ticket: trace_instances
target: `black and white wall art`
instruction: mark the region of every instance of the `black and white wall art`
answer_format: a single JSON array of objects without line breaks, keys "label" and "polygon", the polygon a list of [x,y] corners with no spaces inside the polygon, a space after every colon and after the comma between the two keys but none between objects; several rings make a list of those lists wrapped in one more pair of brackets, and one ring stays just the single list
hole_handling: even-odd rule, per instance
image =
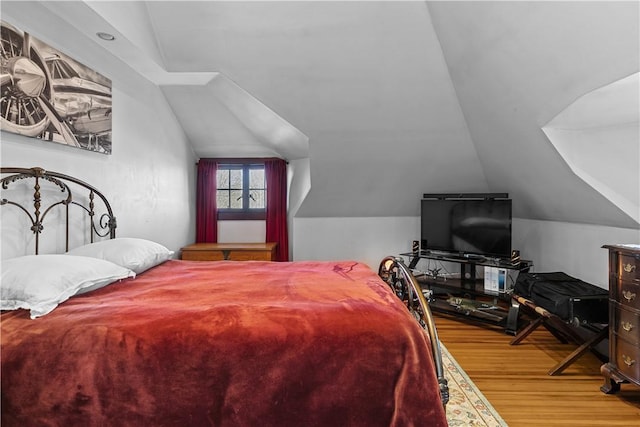
[{"label": "black and white wall art", "polygon": [[1,81],[0,104],[0,129],[4,131],[111,155],[112,147],[112,111],[111,80],[36,38],[6,22],[1,21],[1,42],[0,77]]}]

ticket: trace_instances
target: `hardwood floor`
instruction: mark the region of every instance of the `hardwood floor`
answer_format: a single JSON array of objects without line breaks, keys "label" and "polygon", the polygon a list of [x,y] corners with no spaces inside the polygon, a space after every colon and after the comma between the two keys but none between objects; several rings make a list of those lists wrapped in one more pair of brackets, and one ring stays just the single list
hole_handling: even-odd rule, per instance
[{"label": "hardwood floor", "polygon": [[602,362],[590,352],[584,355],[559,375],[549,376],[547,371],[577,348],[575,344],[562,344],[544,328],[539,328],[518,345],[509,345],[512,337],[500,331],[472,325],[435,314],[440,339],[473,381],[504,419],[510,427],[571,426],[581,427],[598,426],[640,426],[640,388],[630,384],[622,384],[621,391],[615,395],[606,395],[598,389],[604,382],[599,370]]}]

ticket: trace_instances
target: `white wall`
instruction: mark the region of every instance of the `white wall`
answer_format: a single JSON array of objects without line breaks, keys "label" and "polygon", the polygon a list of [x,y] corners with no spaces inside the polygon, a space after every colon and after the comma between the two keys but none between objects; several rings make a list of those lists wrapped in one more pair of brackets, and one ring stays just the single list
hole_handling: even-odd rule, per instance
[{"label": "white wall", "polygon": [[256,243],[265,242],[266,230],[266,224],[264,220],[244,220],[232,221],[227,220],[223,221],[218,221],[218,237],[217,241],[220,243]]},{"label": "white wall", "polygon": [[514,223],[514,249],[521,243],[523,258],[534,259],[535,271],[542,272],[564,271],[568,274],[604,288],[608,288],[608,251],[601,247],[606,244],[640,243],[640,230],[573,223],[516,219]]},{"label": "white wall", "polygon": [[[55,21],[55,17],[45,14],[47,21],[39,20],[41,9],[28,9],[20,21],[14,20],[5,11],[3,6],[3,19],[29,31],[38,31],[37,37],[69,54],[79,61],[112,79],[113,112],[112,121],[112,155],[106,155],[4,132],[0,134],[2,140],[0,162],[3,167],[38,167],[76,177],[89,183],[103,192],[110,201],[118,222],[117,236],[148,238],[159,242],[176,251],[195,239],[195,157],[183,131],[159,88],[137,74],[126,65],[102,51],[95,41],[87,39],[62,22]],[[18,254],[2,253],[3,258]],[[37,25],[46,21],[48,25]]]},{"label": "white wall", "polygon": [[[608,288],[608,264],[607,251],[601,248],[603,244],[626,243],[640,243],[640,231],[636,229],[628,229],[558,222],[529,220],[514,218],[512,248],[520,250],[522,259],[528,259],[534,262],[534,271],[541,272],[561,271],[603,288]],[[351,259],[361,261],[376,270],[381,259],[388,255],[410,252],[412,240],[419,240],[420,221],[418,217],[382,217],[380,218],[295,218],[294,223],[294,260],[322,260]]]},{"label": "white wall", "polygon": [[[193,187],[195,159],[165,103],[160,91],[153,86],[137,91],[134,97],[121,92],[114,85],[113,96],[113,154],[109,156],[3,132],[0,164],[4,167],[40,167],[80,178],[102,191],[110,201],[118,222],[117,236],[147,238],[160,242],[174,251],[193,241],[195,235],[194,220],[195,191]],[[3,259],[18,254],[2,253]]]},{"label": "white wall", "polygon": [[379,262],[386,256],[411,251],[412,240],[419,240],[420,217],[349,217],[347,218],[295,218],[293,222],[293,239],[294,249],[293,260],[336,260],[349,259],[364,262],[377,271]]}]

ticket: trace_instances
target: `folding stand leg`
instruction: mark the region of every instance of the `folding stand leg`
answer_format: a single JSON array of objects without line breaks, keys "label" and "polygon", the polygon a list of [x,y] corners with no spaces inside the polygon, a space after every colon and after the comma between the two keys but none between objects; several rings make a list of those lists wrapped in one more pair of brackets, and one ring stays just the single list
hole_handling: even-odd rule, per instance
[{"label": "folding stand leg", "polygon": [[515,336],[509,345],[515,345],[519,343],[523,340],[530,334],[539,326],[544,322],[544,317],[538,317],[532,321]]},{"label": "folding stand leg", "polygon": [[608,336],[608,329],[604,328],[592,338],[584,343],[562,361],[550,370],[549,369],[548,375],[552,376],[560,373],[584,354],[584,353],[592,348]]}]

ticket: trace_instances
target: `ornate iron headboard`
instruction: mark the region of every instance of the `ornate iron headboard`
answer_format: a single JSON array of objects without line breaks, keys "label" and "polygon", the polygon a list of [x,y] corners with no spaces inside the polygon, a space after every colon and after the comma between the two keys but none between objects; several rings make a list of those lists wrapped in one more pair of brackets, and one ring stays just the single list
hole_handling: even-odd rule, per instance
[{"label": "ornate iron headboard", "polygon": [[[94,237],[115,238],[117,224],[110,205],[105,196],[95,188],[82,180],[59,173],[48,171],[38,167],[30,168],[18,168],[2,167],[0,171],[2,175],[1,182],[2,190],[8,190],[17,182],[24,180],[33,180],[33,206],[28,208],[26,204],[5,198],[5,191],[0,200],[0,206],[10,205],[17,207],[27,215],[31,223],[30,230],[35,234],[35,254],[39,254],[39,237],[44,227],[43,223],[48,213],[57,206],[63,207],[65,216],[65,250],[69,250],[69,231],[70,223],[69,206],[77,206],[86,212],[89,218],[89,228],[90,242],[94,242]],[[50,183],[59,190],[62,194],[46,206],[42,206],[41,184]],[[73,197],[80,192],[73,193],[69,183],[75,183],[74,190],[86,191],[86,199],[88,203],[84,204],[82,199]],[[101,200],[106,211],[96,219],[96,199]],[[99,206],[100,212],[104,208]]]}]

